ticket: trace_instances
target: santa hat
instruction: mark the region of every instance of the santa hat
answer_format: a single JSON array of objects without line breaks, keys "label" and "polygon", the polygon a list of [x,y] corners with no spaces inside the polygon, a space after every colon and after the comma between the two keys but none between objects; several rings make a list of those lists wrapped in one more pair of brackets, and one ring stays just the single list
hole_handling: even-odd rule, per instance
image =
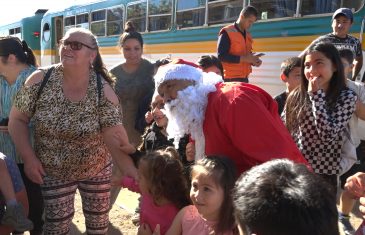
[{"label": "santa hat", "polygon": [[155,87],[157,88],[163,83],[170,80],[186,80],[193,81],[197,84],[202,82],[203,77],[203,73],[199,68],[199,66],[191,62],[186,61],[181,59],[178,59],[174,60],[170,63],[166,65],[161,66],[154,77],[155,83]]}]

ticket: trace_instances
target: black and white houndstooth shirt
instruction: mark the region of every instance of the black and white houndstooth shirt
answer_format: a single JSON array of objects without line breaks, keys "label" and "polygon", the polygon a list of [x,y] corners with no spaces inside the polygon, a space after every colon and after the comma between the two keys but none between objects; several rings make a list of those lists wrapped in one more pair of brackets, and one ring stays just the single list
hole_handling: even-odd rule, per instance
[{"label": "black and white houndstooth shirt", "polygon": [[344,89],[338,98],[334,109],[329,112],[326,108],[325,92],[322,89],[315,92],[308,92],[312,106],[308,108],[301,121],[299,127],[296,132],[292,134],[300,150],[304,156],[311,165],[315,173],[329,175],[339,174],[340,170],[340,154],[343,141],[343,134],[354,111],[357,98],[356,94],[351,89]]}]

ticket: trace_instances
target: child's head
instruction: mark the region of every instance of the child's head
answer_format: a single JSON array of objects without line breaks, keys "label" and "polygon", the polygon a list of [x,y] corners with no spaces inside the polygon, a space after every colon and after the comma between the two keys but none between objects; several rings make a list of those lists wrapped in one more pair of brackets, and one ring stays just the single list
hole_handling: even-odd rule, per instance
[{"label": "child's head", "polygon": [[340,49],[339,52],[340,57],[344,68],[344,72],[345,78],[351,78],[352,76],[352,71],[354,66],[353,63],[354,59],[354,55],[352,51],[349,49]]},{"label": "child's head", "polygon": [[302,92],[307,92],[309,80],[311,80],[316,77],[319,77],[319,86],[324,90],[326,94],[326,98],[327,102],[332,103],[336,101],[339,96],[340,92],[346,87],[345,82],[342,62],[339,55],[338,50],[332,44],[328,43],[318,43],[310,46],[306,51],[303,56],[302,63]]},{"label": "child's head", "polygon": [[233,199],[235,210],[236,218],[240,228],[244,234],[277,235],[308,235],[339,234],[338,229],[336,199],[330,186],[321,178],[307,169],[305,165],[300,164],[296,164],[288,160],[281,160],[270,161],[252,168],[248,171],[241,175],[236,184],[233,193]]},{"label": "child's head", "polygon": [[233,228],[234,222],[232,199],[231,194],[236,178],[236,171],[233,163],[229,158],[220,156],[209,156],[198,161],[193,167],[191,173],[191,181],[192,179],[190,197],[202,217],[210,221],[219,221],[214,231],[217,233],[223,232]]},{"label": "child's head", "polygon": [[156,122],[157,126],[163,128],[167,127],[168,120],[166,116],[163,111],[164,107],[164,102],[162,97],[156,92],[155,92],[152,98],[151,107],[151,112],[153,116],[154,121]]},{"label": "child's head", "polygon": [[197,62],[197,64],[201,67],[204,72],[213,72],[221,76],[223,76],[223,67],[221,61],[216,57],[212,55],[202,55]]},{"label": "child's head", "polygon": [[183,166],[178,158],[178,154],[173,147],[169,147],[165,150],[160,150],[149,152],[141,158],[138,169],[139,175],[139,187],[142,193],[147,193],[151,195],[156,204],[162,199],[166,199],[175,205],[176,207],[181,208],[189,204],[190,200],[189,199],[187,182],[183,172],[184,172]]},{"label": "child's head", "polygon": [[300,85],[301,77],[301,59],[298,57],[290,57],[282,62],[281,67],[281,72],[280,77],[282,81],[286,83],[287,88],[289,92],[291,91]]}]

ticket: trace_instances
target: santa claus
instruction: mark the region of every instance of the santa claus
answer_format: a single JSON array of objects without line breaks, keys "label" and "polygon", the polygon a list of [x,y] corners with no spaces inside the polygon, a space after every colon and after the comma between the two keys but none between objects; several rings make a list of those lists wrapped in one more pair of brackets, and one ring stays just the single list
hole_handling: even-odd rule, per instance
[{"label": "santa claus", "polygon": [[155,88],[164,100],[166,112],[169,121],[167,131],[170,138],[174,138],[175,144],[186,134],[190,134],[195,141],[196,159],[202,158],[206,155],[225,155],[231,158],[235,163],[239,174],[253,166],[277,158],[287,158],[299,163],[308,164],[298,149],[278,115],[277,105],[270,95],[260,88],[253,85],[239,82],[223,83],[221,77],[213,73],[204,73],[199,69],[187,64],[169,64],[159,68],[155,78]]}]

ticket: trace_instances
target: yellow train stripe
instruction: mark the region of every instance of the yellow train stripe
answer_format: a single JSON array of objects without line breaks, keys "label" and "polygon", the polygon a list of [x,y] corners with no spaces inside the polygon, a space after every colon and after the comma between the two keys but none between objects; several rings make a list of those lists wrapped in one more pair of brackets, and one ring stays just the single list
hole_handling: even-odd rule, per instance
[{"label": "yellow train stripe", "polygon": [[[265,38],[254,38],[254,42],[253,46],[255,51],[262,51],[267,52],[282,51],[280,52],[289,51],[301,51],[305,49],[311,42],[320,35],[313,35],[311,36],[306,36]],[[217,41],[202,41],[200,42],[185,42],[175,43],[153,44],[144,44],[144,53],[147,54],[190,53],[216,53]],[[100,50],[101,54],[106,55],[117,54],[121,54],[120,49],[116,46],[111,47],[101,47]],[[42,55],[53,55],[56,53],[51,50],[45,50]],[[365,47],[365,40],[363,41],[363,47]]]}]

